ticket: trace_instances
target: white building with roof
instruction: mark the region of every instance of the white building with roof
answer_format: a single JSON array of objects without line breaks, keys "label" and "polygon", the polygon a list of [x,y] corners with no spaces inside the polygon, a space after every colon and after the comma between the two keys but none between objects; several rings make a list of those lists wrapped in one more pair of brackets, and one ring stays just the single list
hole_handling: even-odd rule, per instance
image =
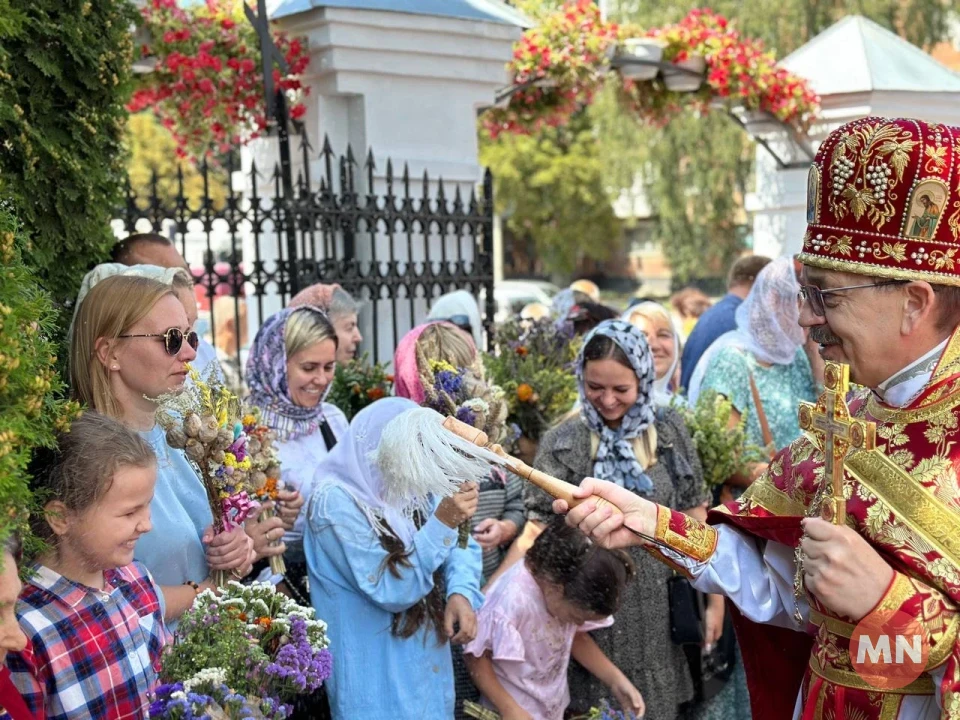
[{"label": "white building with roof", "polygon": [[[845,123],[865,116],[910,117],[960,126],[960,75],[941,64],[927,53],[869,19],[856,15],[844,18],[784,59],[781,65],[808,80],[821,99],[822,113],[808,136],[814,151],[830,131]],[[807,167],[783,169],[765,149],[758,147],[756,154],[756,191],[747,196],[746,207],[753,215],[754,252],[774,257],[799,253],[806,226],[805,214]],[[774,133],[765,137],[782,156],[791,156],[785,135]],[[804,157],[793,152],[793,160]]]}]

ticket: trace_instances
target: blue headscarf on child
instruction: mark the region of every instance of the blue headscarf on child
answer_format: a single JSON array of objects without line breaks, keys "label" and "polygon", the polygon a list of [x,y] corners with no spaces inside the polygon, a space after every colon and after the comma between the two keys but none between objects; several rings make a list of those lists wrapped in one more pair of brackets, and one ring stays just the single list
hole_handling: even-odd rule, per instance
[{"label": "blue headscarf on child", "polygon": [[[580,396],[581,416],[590,429],[599,436],[600,440],[593,471],[595,477],[615,482],[641,495],[651,495],[654,489],[652,481],[636,458],[632,442],[657,420],[652,396],[655,374],[652,355],[644,333],[629,323],[622,320],[609,320],[601,323],[585,337],[576,366],[576,374]],[[627,411],[618,428],[609,428],[597,410],[587,398],[584,377],[584,350],[593,338],[598,335],[609,337],[626,355],[638,379],[638,396],[634,405]]]}]

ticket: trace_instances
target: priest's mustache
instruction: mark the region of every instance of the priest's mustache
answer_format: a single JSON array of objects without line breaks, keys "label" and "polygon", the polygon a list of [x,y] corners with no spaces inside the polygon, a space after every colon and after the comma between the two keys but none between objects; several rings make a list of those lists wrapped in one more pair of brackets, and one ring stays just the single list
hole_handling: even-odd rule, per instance
[{"label": "priest's mustache", "polygon": [[834,345],[840,343],[840,339],[834,336],[826,326],[821,325],[811,328],[809,335],[812,340],[821,345]]}]

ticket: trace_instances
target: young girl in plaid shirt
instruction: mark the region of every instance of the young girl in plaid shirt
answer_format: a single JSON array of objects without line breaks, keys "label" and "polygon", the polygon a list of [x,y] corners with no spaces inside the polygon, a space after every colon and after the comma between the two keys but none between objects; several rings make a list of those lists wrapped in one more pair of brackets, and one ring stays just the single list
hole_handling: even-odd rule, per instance
[{"label": "young girl in plaid shirt", "polygon": [[114,419],[88,411],[59,440],[59,448],[50,464],[36,475],[38,484],[50,493],[44,516],[34,519],[35,532],[49,542],[50,550],[39,558],[17,604],[16,615],[29,641],[26,651],[7,656],[12,678],[32,712],[48,720],[95,718],[109,720],[146,717],[148,694],[157,684],[160,654],[166,638],[162,598],[148,571],[133,559],[136,540],[151,529],[150,508],[158,469],[153,451],[141,437]]}]

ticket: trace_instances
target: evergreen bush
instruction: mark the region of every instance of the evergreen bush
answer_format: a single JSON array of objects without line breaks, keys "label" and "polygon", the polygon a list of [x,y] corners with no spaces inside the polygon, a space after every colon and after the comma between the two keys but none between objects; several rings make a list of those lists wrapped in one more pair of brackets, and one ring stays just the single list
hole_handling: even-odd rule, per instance
[{"label": "evergreen bush", "polygon": [[0,197],[10,200],[27,236],[23,250],[25,262],[36,269],[41,283],[59,306],[75,296],[85,271],[105,258],[114,241],[109,222],[123,198],[125,166],[122,138],[127,116],[124,106],[130,91],[135,11],[129,0],[0,0]]},{"label": "evergreen bush", "polygon": [[56,328],[56,312],[47,293],[41,289],[34,272],[24,265],[21,252],[24,241],[23,235],[8,207],[0,207],[0,351],[0,538],[5,538],[12,529],[26,530],[26,514],[33,507],[27,468],[35,448],[53,446],[56,432],[65,428],[80,409],[75,402],[63,400],[64,386],[55,370],[57,346],[51,337]]}]

